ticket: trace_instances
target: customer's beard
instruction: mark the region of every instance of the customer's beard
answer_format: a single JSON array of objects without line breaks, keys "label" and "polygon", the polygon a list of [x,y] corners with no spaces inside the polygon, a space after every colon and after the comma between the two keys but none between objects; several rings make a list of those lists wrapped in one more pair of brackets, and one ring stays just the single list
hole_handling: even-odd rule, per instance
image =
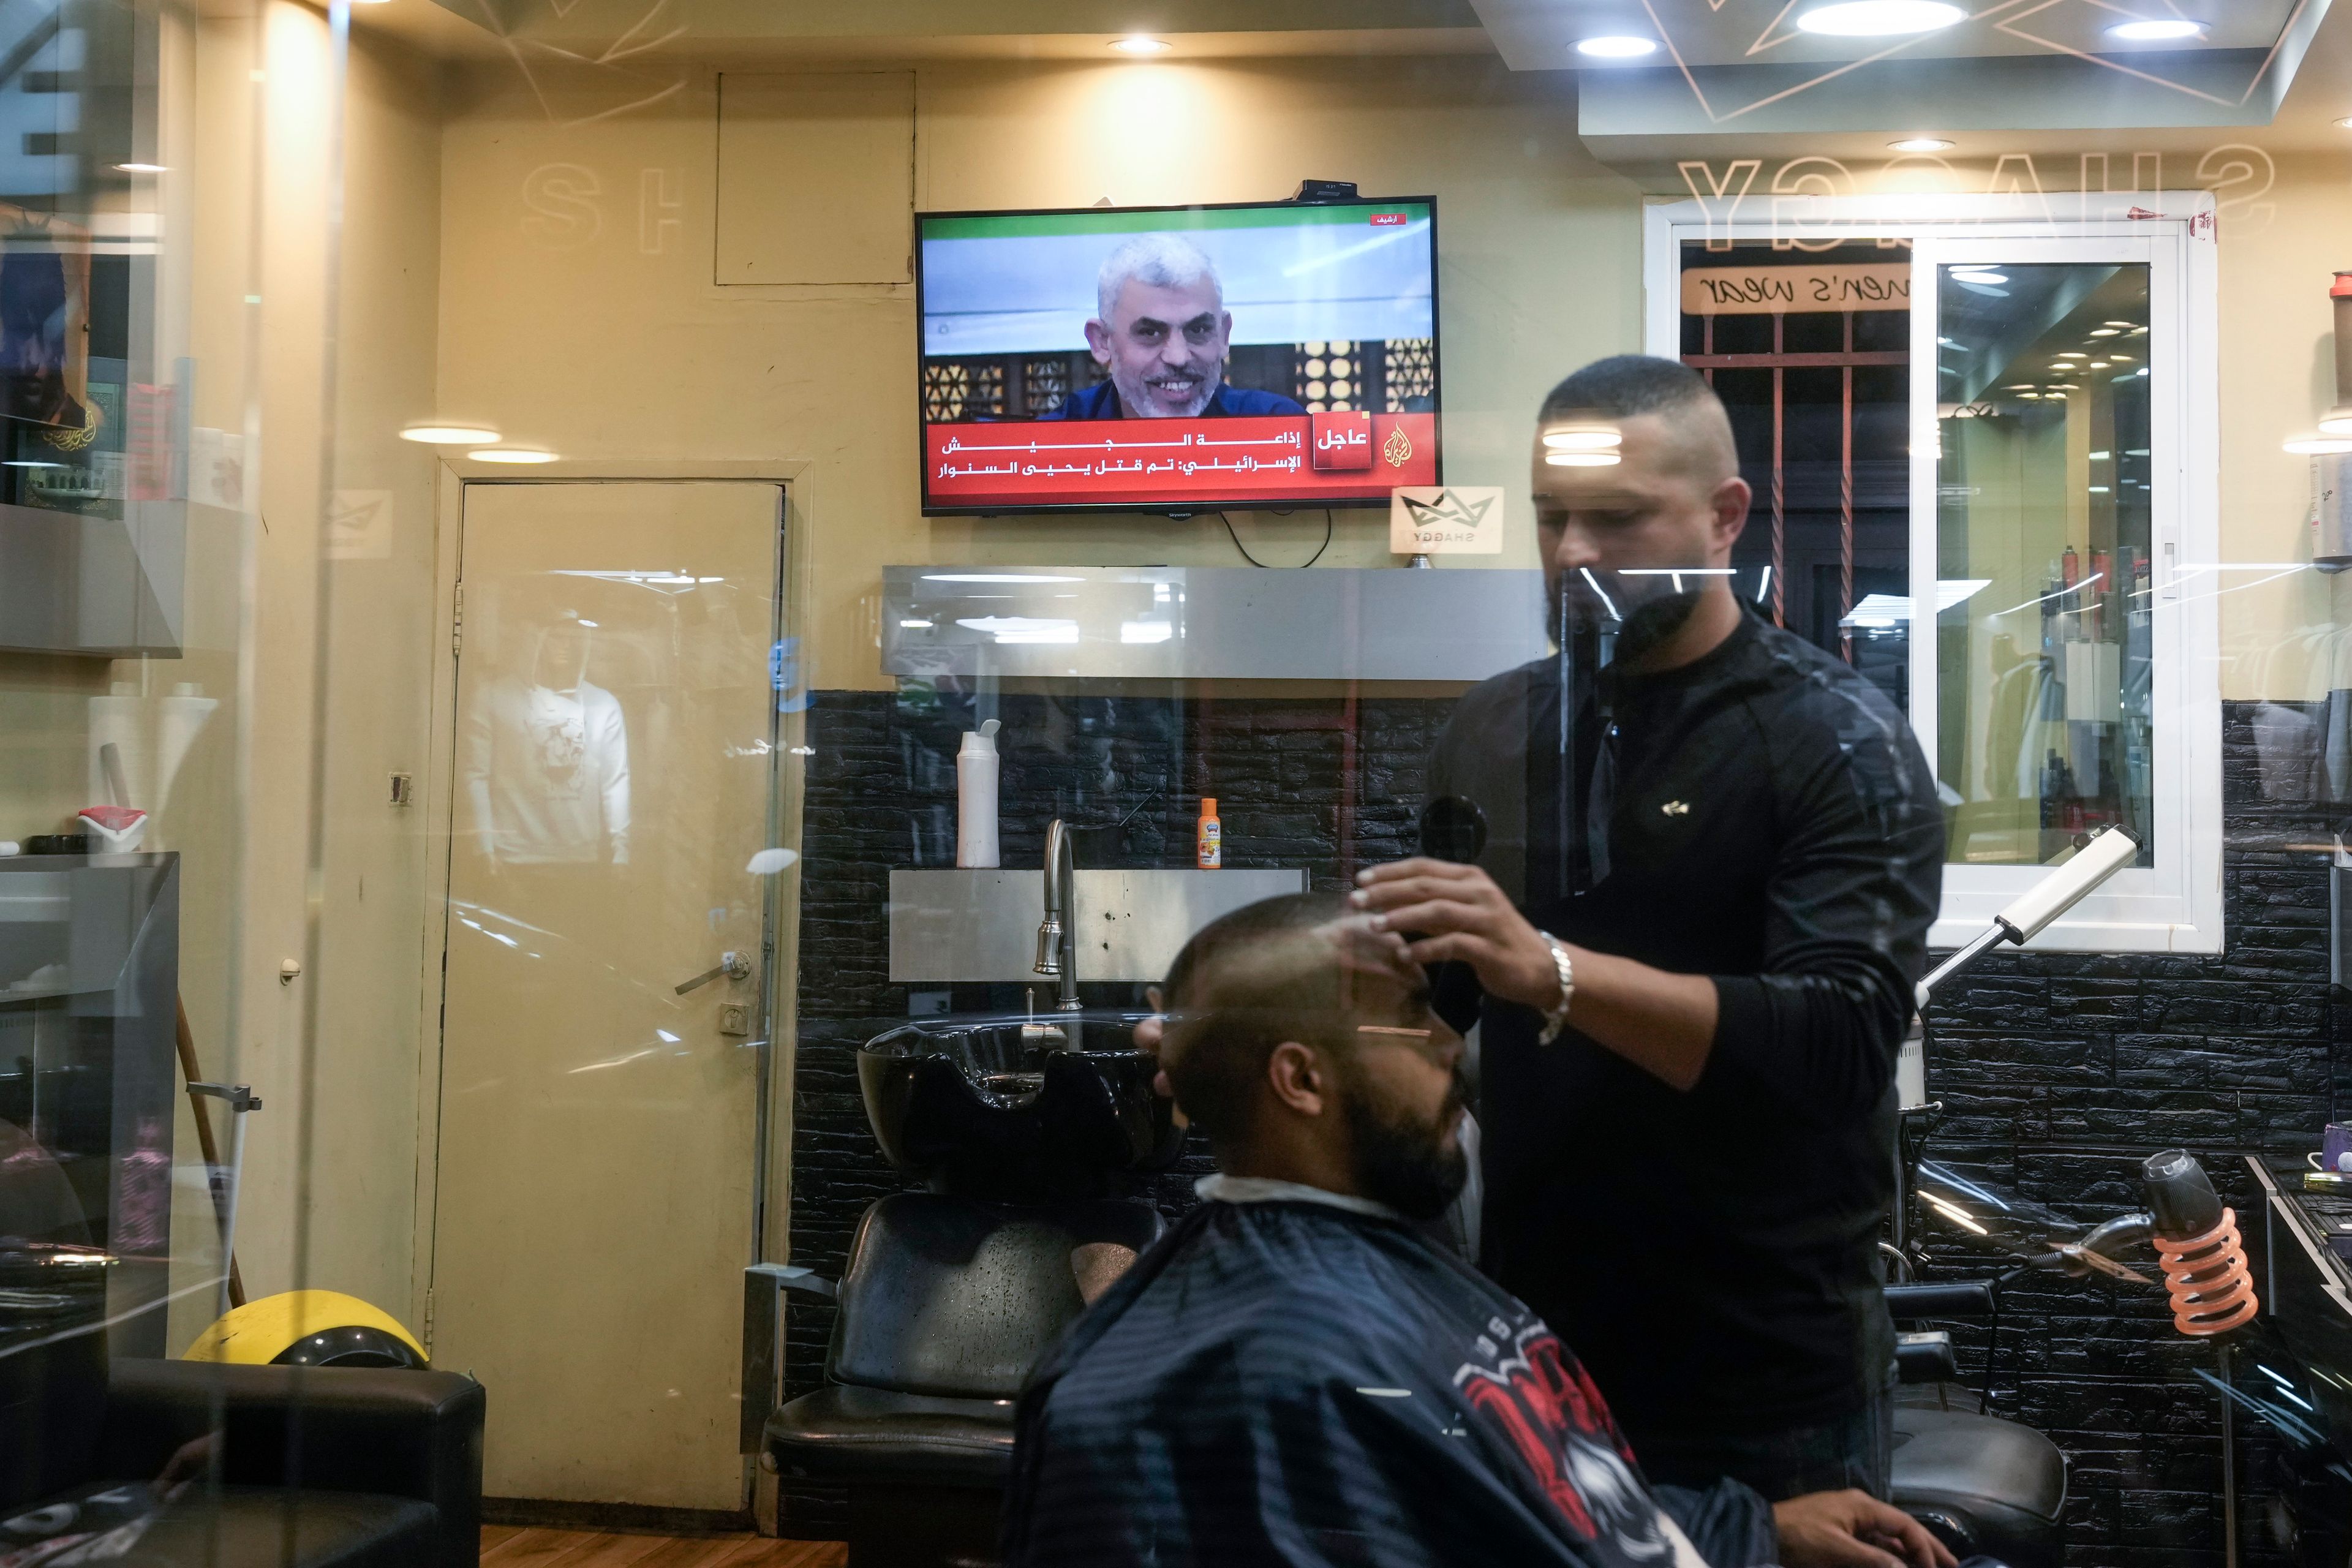
[{"label": "customer's beard", "polygon": [[1443,1213],[1466,1184],[1469,1161],[1457,1135],[1452,1139],[1467,1101],[1467,1082],[1457,1069],[1446,1099],[1433,1123],[1420,1124],[1385,1114],[1357,1088],[1345,1098],[1345,1113],[1350,1135],[1356,1188],[1360,1194],[1416,1220],[1432,1220]]}]

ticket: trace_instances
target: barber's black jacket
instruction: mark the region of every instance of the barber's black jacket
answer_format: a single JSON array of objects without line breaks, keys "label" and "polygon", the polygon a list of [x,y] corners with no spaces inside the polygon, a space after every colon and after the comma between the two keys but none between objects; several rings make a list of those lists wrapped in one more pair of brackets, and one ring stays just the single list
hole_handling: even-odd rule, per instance
[{"label": "barber's black jacket", "polygon": [[[1893,1193],[1894,1066],[1939,895],[1944,832],[1932,773],[1899,712],[1849,665],[1748,613],[1727,642],[1689,667],[1647,678],[1605,672],[1562,719],[1559,664],[1546,660],[1486,681],[1465,696],[1437,744],[1428,792],[1478,800],[1494,829],[1482,860],[1540,926],[1570,943],[1715,980],[1720,1019],[1702,1079],[1681,1093],[1571,1030],[1544,1048],[1534,1012],[1486,998],[1480,1016],[1486,1268],[1576,1345],[1632,1438],[1766,1431],[1831,1421],[1862,1407],[1893,1361],[1874,1245]],[[1466,1023],[1459,994],[1444,1009]]]}]

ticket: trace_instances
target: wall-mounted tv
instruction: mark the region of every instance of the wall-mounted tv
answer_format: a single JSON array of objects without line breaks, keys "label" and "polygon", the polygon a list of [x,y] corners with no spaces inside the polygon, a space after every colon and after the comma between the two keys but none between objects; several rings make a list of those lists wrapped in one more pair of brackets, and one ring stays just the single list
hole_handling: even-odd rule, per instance
[{"label": "wall-mounted tv", "polygon": [[1386,505],[1392,488],[1440,484],[1435,200],[1428,196],[1347,202],[918,214],[917,242],[926,514],[1123,510],[1167,510]]}]

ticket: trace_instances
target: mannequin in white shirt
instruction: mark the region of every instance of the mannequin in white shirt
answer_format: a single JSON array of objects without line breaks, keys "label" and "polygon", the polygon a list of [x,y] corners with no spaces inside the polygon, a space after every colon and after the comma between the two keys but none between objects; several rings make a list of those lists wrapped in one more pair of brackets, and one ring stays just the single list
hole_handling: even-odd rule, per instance
[{"label": "mannequin in white shirt", "polygon": [[506,673],[478,687],[465,719],[463,766],[478,847],[488,866],[625,864],[629,858],[629,772],[626,725],[617,699],[586,679],[592,625],[569,613],[536,636],[527,673]]}]

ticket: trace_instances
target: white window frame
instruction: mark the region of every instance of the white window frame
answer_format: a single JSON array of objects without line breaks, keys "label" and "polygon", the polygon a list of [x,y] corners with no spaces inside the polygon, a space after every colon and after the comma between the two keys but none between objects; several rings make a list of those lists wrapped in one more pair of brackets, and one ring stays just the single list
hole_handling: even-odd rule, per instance
[{"label": "white window frame", "polygon": [[[1645,352],[1672,359],[1681,356],[1680,258],[1685,242],[1903,238],[1912,241],[1910,531],[1912,724],[1931,763],[1937,757],[1937,267],[1962,262],[2142,261],[2150,267],[2151,540],[2155,866],[2124,870],[2034,940],[2039,951],[2214,953],[2224,938],[2217,566],[2219,563],[2218,285],[2212,196],[2204,192],[2093,197],[2101,210],[2073,195],[1916,195],[1776,198],[1754,219],[1696,200],[1651,205],[1644,210]],[[1955,948],[1984,930],[1998,910],[2049,873],[2044,868],[1948,864],[1931,946]]]}]

